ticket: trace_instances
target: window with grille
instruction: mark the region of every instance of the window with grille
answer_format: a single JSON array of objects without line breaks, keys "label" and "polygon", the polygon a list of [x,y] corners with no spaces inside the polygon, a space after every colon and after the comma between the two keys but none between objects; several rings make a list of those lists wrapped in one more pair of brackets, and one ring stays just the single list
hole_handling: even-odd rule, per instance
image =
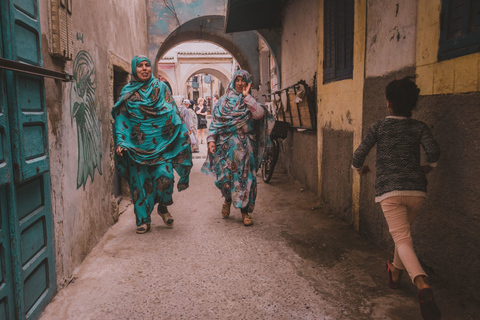
[{"label": "window with grille", "polygon": [[325,83],[340,80],[353,78],[353,61],[354,27],[354,0],[324,0],[324,62],[323,69],[324,73],[323,82]]},{"label": "window with grille", "polygon": [[439,61],[466,55],[480,51],[480,0],[442,0],[442,8],[440,20],[440,36],[438,56]]}]

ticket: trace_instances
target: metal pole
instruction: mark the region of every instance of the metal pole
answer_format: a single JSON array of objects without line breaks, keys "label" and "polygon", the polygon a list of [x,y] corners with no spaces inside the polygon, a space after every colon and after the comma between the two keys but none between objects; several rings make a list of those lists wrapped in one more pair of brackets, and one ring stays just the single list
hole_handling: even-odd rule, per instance
[{"label": "metal pole", "polygon": [[52,70],[47,69],[40,67],[2,58],[0,58],[0,68],[11,70],[24,73],[61,80],[66,82],[73,81],[73,76],[67,72],[60,72]]}]

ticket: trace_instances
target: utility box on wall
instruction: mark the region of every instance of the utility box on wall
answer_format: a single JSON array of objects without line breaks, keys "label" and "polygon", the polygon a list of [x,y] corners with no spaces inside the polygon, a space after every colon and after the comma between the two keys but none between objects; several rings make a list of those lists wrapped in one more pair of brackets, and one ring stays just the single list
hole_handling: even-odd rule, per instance
[{"label": "utility box on wall", "polygon": [[52,31],[53,49],[52,56],[64,60],[73,60],[73,37],[72,14],[72,0],[52,0],[51,5],[52,10],[51,14],[52,20]]}]

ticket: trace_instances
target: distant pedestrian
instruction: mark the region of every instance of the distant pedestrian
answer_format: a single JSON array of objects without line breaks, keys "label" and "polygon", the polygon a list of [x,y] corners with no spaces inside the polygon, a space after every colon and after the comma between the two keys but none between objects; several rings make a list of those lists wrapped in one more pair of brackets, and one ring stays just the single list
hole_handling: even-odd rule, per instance
[{"label": "distant pedestrian", "polygon": [[204,98],[198,98],[197,103],[198,101],[198,105],[195,110],[195,111],[197,115],[198,123],[198,138],[199,142],[203,144],[204,142],[204,137],[205,133],[204,132],[207,127],[207,118],[206,120],[207,112],[207,108],[204,104],[205,101]]},{"label": "distant pedestrian", "polygon": [[[390,288],[398,288],[403,269],[407,271],[412,281],[417,286],[421,313],[424,319],[441,319],[441,314],[434,300],[432,290],[426,281],[427,275],[421,266],[415,253],[410,232],[410,228],[426,197],[427,185],[426,175],[435,167],[440,155],[440,149],[429,128],[425,123],[411,118],[413,110],[416,106],[420,90],[412,80],[412,76],[390,82],[386,88],[387,109],[390,115],[372,125],[354,154],[352,166],[361,176],[370,173],[370,167],[364,164],[365,158],[373,147],[377,144],[376,166],[375,201],[380,203],[392,237],[395,244],[394,260],[385,262]],[[420,146],[424,148],[427,165],[420,165]]]},{"label": "distant pedestrian", "polygon": [[192,149],[192,153],[199,153],[198,134],[198,121],[196,112],[194,111],[195,105],[195,101],[193,100],[189,100],[190,102],[188,108],[188,110],[190,114],[191,119],[193,136],[195,137],[195,138],[194,142],[193,140],[191,141]]},{"label": "distant pedestrian", "polygon": [[197,144],[197,140],[196,135],[194,131],[194,127],[193,120],[197,121],[196,120],[196,116],[194,117],[192,116],[191,109],[189,109],[190,105],[190,100],[188,99],[184,99],[182,105],[179,106],[179,110],[183,120],[187,128],[190,138],[190,143],[192,147],[192,153],[193,151],[193,146]]},{"label": "distant pedestrian", "polygon": [[231,205],[241,210],[243,224],[248,227],[254,223],[250,214],[254,210],[257,192],[256,172],[261,164],[266,144],[272,143],[266,136],[267,131],[265,126],[273,127],[274,119],[250,94],[251,82],[250,74],[244,70],[239,70],[234,75],[226,91],[212,111],[212,120],[207,138],[209,155],[202,168],[203,172],[216,174],[215,184],[220,190],[224,199],[224,203],[222,207],[222,217],[229,218]]},{"label": "distant pedestrian", "polygon": [[188,99],[184,99],[182,104],[178,106],[179,111],[183,121],[185,124],[189,133],[190,134],[192,130],[192,122],[191,118],[190,113],[188,110],[188,108],[190,105],[190,100]]},{"label": "distant pedestrian", "polygon": [[149,231],[151,222],[150,214],[158,202],[157,211],[167,226],[173,226],[174,220],[166,207],[173,203],[174,169],[178,174],[180,179],[177,185],[178,192],[189,187],[189,176],[192,165],[191,148],[189,141],[187,129],[178,113],[176,105],[166,84],[152,77],[151,64],[148,58],[144,56],[137,56],[132,59],[131,81],[121,90],[121,97],[111,110],[111,114],[115,121],[116,134],[115,138],[117,147],[115,157],[115,162],[118,168],[120,175],[128,181],[135,213],[137,227],[136,232],[141,234]]}]

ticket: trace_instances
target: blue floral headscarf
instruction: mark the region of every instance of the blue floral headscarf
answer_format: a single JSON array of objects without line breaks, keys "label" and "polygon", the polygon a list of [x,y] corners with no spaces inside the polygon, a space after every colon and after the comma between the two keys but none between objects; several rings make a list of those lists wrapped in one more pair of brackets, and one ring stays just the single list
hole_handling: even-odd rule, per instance
[{"label": "blue floral headscarf", "polygon": [[247,106],[244,102],[244,97],[242,93],[235,90],[235,80],[239,75],[247,84],[252,83],[250,74],[245,70],[239,70],[234,73],[231,81],[228,85],[225,93],[218,101],[213,111],[213,120],[210,127],[210,131],[213,131],[217,134],[232,132],[244,126],[250,118],[252,116],[248,112]]}]

